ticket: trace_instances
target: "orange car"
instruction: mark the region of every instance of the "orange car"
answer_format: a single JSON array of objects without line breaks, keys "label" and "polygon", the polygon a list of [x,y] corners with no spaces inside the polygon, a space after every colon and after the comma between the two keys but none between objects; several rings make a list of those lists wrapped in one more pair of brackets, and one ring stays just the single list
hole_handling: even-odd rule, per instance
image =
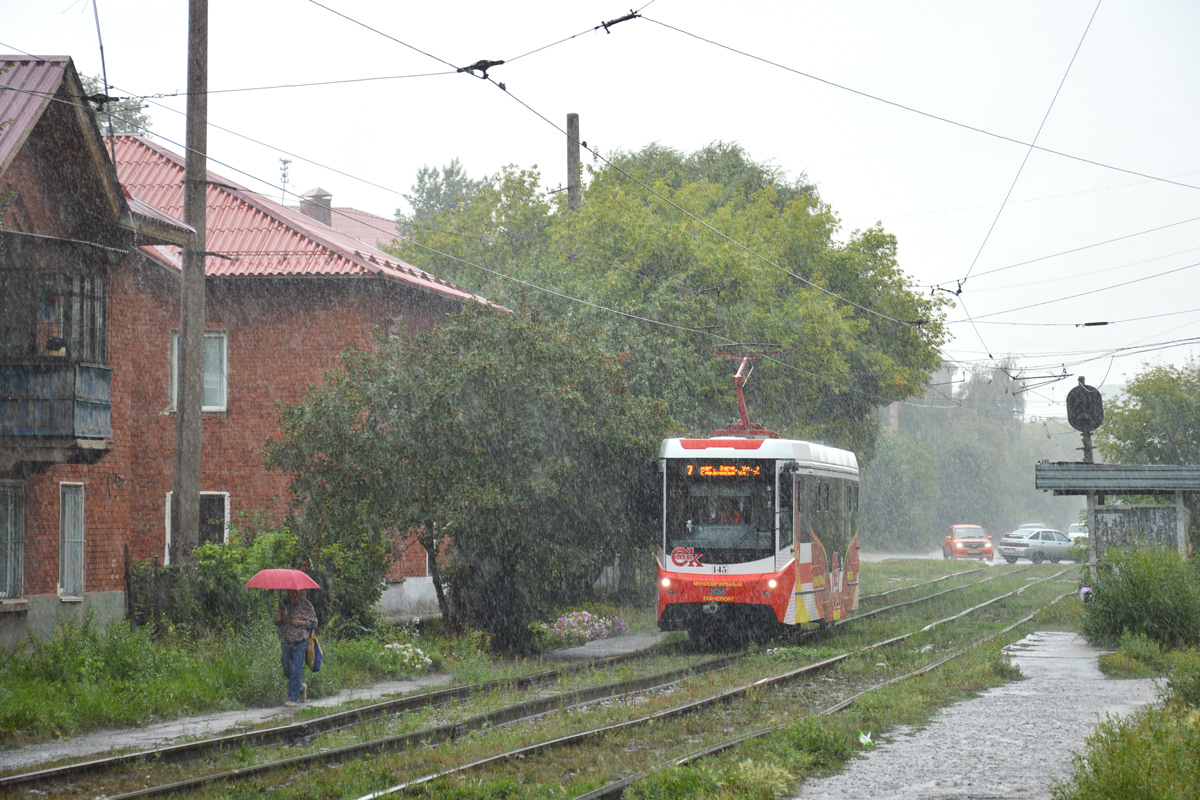
[{"label": "orange car", "polygon": [[976,558],[990,562],[993,558],[993,548],[992,539],[981,526],[974,525],[951,525],[950,534],[945,537],[943,543],[943,559]]}]

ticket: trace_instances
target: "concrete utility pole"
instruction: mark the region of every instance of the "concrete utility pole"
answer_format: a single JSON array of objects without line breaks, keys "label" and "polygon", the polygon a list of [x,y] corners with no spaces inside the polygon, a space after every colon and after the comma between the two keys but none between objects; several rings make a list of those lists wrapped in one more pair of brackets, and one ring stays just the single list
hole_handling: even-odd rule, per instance
[{"label": "concrete utility pole", "polygon": [[580,140],[579,117],[578,113],[568,113],[567,118],[567,159],[568,181],[568,199],[567,206],[569,210],[576,210],[581,207],[580,190]]},{"label": "concrete utility pole", "polygon": [[184,222],[196,230],[191,244],[183,250],[181,288],[181,311],[176,384],[176,442],[169,556],[172,563],[190,562],[199,543],[201,455],[202,434],[201,415],[203,387],[205,310],[206,215],[207,85],[208,0],[189,0],[188,86],[184,194]]},{"label": "concrete utility pole", "polygon": [[[1077,376],[1078,384],[1068,392],[1066,400],[1068,422],[1072,427],[1081,432],[1082,438],[1083,463],[1094,463],[1092,432],[1101,426],[1104,417],[1102,397],[1097,389],[1086,385],[1085,376]],[[1096,520],[1097,506],[1104,504],[1104,495],[1089,490],[1086,494],[1087,500],[1087,519],[1089,543],[1089,564],[1094,566],[1097,562],[1097,556],[1101,534]]]}]

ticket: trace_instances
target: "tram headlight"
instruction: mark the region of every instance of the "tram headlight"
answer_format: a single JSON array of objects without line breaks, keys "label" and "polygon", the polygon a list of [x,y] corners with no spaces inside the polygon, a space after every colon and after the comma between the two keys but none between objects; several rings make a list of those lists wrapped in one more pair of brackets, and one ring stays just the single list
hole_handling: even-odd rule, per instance
[{"label": "tram headlight", "polygon": [[663,577],[661,580],[661,584],[663,588],[669,588],[671,584],[671,579],[667,577]]},{"label": "tram headlight", "polygon": [[770,589],[775,589],[778,584],[776,579],[773,578],[768,580],[767,584]]}]

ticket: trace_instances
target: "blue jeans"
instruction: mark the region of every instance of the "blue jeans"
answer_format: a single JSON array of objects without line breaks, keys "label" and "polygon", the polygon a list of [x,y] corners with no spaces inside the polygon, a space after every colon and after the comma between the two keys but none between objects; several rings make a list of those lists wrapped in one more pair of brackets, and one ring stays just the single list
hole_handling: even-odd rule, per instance
[{"label": "blue jeans", "polygon": [[306,639],[294,644],[281,644],[281,658],[284,675],[288,678],[288,700],[292,702],[298,701],[301,692],[303,671],[308,640]]}]

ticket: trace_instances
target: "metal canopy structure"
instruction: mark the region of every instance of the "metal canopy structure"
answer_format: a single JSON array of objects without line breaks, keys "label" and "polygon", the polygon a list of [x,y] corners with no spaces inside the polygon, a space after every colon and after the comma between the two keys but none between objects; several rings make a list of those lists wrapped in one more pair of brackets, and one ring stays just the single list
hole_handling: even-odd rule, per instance
[{"label": "metal canopy structure", "polygon": [[1200,465],[1137,465],[1093,464],[1073,462],[1042,462],[1035,466],[1035,485],[1037,489],[1051,491],[1056,495],[1085,495],[1091,492],[1102,494],[1137,494],[1141,495],[1172,494],[1179,492],[1200,492]]},{"label": "metal canopy structure", "polygon": [[1101,528],[1097,515],[1111,509],[1115,512],[1118,507],[1097,506],[1097,499],[1107,495],[1173,495],[1175,510],[1175,546],[1179,553],[1187,554],[1187,531],[1189,523],[1189,513],[1183,499],[1185,493],[1200,492],[1200,465],[1129,465],[1068,462],[1042,462],[1035,466],[1035,485],[1037,489],[1051,491],[1056,495],[1084,495],[1088,497],[1088,528],[1097,537],[1096,546],[1090,548],[1090,559],[1093,564],[1101,545],[1107,535]]}]

